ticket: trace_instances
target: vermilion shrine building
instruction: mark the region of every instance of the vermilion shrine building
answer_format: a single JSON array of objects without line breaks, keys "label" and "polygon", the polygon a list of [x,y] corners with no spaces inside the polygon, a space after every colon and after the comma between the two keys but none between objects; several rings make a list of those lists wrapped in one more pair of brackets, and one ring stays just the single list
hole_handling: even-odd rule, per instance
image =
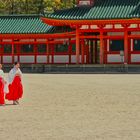
[{"label": "vermilion shrine building", "polygon": [[19,61],[20,63],[33,64],[118,64],[122,63],[133,64],[140,64],[140,0],[79,0],[77,5],[75,8],[67,9],[60,10],[53,13],[46,14],[45,16],[39,15],[22,15],[0,16],[0,63],[12,63],[15,61]]}]

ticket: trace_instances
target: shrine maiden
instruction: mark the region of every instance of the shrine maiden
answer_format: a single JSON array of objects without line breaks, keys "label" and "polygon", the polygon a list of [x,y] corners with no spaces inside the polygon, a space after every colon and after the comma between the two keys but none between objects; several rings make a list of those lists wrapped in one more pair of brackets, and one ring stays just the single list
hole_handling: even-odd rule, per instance
[{"label": "shrine maiden", "polygon": [[4,73],[2,69],[2,64],[0,64],[0,106],[4,105],[5,103],[5,97],[3,96],[5,96],[4,92],[4,88],[6,85],[6,81],[4,79]]},{"label": "shrine maiden", "polygon": [[6,94],[6,99],[11,100],[9,101],[13,101],[14,106],[15,105],[19,104],[19,99],[22,98],[23,93],[22,78],[22,73],[20,69],[20,64],[19,62],[15,62],[14,66],[10,71],[8,76],[9,86],[9,92],[10,93]]}]

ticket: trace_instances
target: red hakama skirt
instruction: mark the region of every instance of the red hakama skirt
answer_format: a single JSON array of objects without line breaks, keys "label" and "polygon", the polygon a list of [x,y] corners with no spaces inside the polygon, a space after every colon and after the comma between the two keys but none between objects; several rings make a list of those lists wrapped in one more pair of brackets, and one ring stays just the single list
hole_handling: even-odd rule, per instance
[{"label": "red hakama skirt", "polygon": [[14,101],[20,99],[22,97],[23,93],[23,86],[22,85],[20,76],[15,76],[14,80],[13,80],[12,84],[9,84],[9,92],[10,93],[6,94],[6,99]]},{"label": "red hakama skirt", "polygon": [[4,85],[3,80],[4,79],[0,78],[0,105],[1,105],[5,104],[4,93]]}]

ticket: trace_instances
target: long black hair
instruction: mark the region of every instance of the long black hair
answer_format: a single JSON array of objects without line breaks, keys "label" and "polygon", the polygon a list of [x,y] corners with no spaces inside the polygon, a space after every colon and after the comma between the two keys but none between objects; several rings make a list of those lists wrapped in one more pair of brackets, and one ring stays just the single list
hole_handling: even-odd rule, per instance
[{"label": "long black hair", "polygon": [[16,65],[20,63],[17,61],[13,64]]}]

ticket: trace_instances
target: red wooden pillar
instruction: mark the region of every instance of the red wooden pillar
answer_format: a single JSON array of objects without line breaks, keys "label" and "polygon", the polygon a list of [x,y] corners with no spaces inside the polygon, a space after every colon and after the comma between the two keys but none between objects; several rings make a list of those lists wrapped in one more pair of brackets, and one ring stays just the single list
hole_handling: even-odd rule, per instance
[{"label": "red wooden pillar", "polygon": [[103,37],[103,33],[104,32],[100,31],[100,64],[103,64],[104,62],[104,47],[103,44],[104,46]]},{"label": "red wooden pillar", "polygon": [[37,64],[37,42],[35,38],[34,41],[34,52],[35,56],[34,54],[35,58],[34,61],[35,59],[34,63]]},{"label": "red wooden pillar", "polygon": [[[105,39],[104,42],[104,64],[107,64],[107,39]],[[107,34],[106,33],[106,35],[107,35]]]},{"label": "red wooden pillar", "polygon": [[93,41],[93,62],[95,65],[95,38]]},{"label": "red wooden pillar", "polygon": [[89,64],[89,43],[87,41],[86,48],[86,63]]},{"label": "red wooden pillar", "polygon": [[80,28],[76,27],[76,63],[79,64],[80,62],[80,54],[79,56],[80,50],[80,42],[79,33],[79,29]]},{"label": "red wooden pillar", "polygon": [[55,44],[53,44],[52,49],[53,49],[52,53],[53,52],[52,58],[52,62],[54,65],[54,61],[55,49]]},{"label": "red wooden pillar", "polygon": [[94,59],[96,65],[97,63],[97,61],[98,57],[97,59],[98,55],[97,46],[98,48],[97,42],[97,38],[95,41],[95,46],[94,50],[95,54],[94,52]]},{"label": "red wooden pillar", "polygon": [[68,49],[69,55],[69,64],[71,64],[71,59],[72,47],[71,39],[69,39],[69,45]]},{"label": "red wooden pillar", "polygon": [[[4,44],[2,42],[2,48],[1,61],[2,65],[3,64],[3,60],[4,50]],[[3,41],[3,40],[2,39],[2,41]]]},{"label": "red wooden pillar", "polygon": [[50,51],[49,50],[49,44],[47,39],[46,48],[47,54],[46,52],[47,56],[47,63],[49,64],[50,63],[49,56]]},{"label": "red wooden pillar", "polygon": [[128,35],[127,26],[129,25],[124,25],[124,30],[125,28],[124,35],[124,63],[126,63],[127,65],[128,61]]},{"label": "red wooden pillar", "polygon": [[49,47],[50,53],[49,51],[50,54],[49,63],[52,63],[52,44],[49,43]]},{"label": "red wooden pillar", "polygon": [[[128,64],[132,63],[131,62],[131,39],[129,37],[128,42]],[[130,34],[129,33],[129,35],[130,35]]]},{"label": "red wooden pillar", "polygon": [[12,45],[11,43],[12,47],[12,63],[14,63],[14,40],[12,38]]},{"label": "red wooden pillar", "polygon": [[86,64],[88,64],[88,47],[86,45]]},{"label": "red wooden pillar", "polygon": [[20,55],[19,57],[20,53],[20,44],[17,44],[16,48],[17,46],[17,61],[20,62]]},{"label": "red wooden pillar", "polygon": [[52,60],[51,58],[51,63],[54,64],[54,56],[55,48],[55,44],[52,44],[50,45],[51,49],[51,54]]},{"label": "red wooden pillar", "polygon": [[84,55],[84,40],[82,40],[81,43],[81,50],[82,54],[81,52],[82,56],[82,64],[86,63],[85,62]]},{"label": "red wooden pillar", "polygon": [[103,28],[107,25],[103,24],[102,25],[98,25],[98,26],[100,29],[100,64],[104,64],[104,46],[103,33]]}]

